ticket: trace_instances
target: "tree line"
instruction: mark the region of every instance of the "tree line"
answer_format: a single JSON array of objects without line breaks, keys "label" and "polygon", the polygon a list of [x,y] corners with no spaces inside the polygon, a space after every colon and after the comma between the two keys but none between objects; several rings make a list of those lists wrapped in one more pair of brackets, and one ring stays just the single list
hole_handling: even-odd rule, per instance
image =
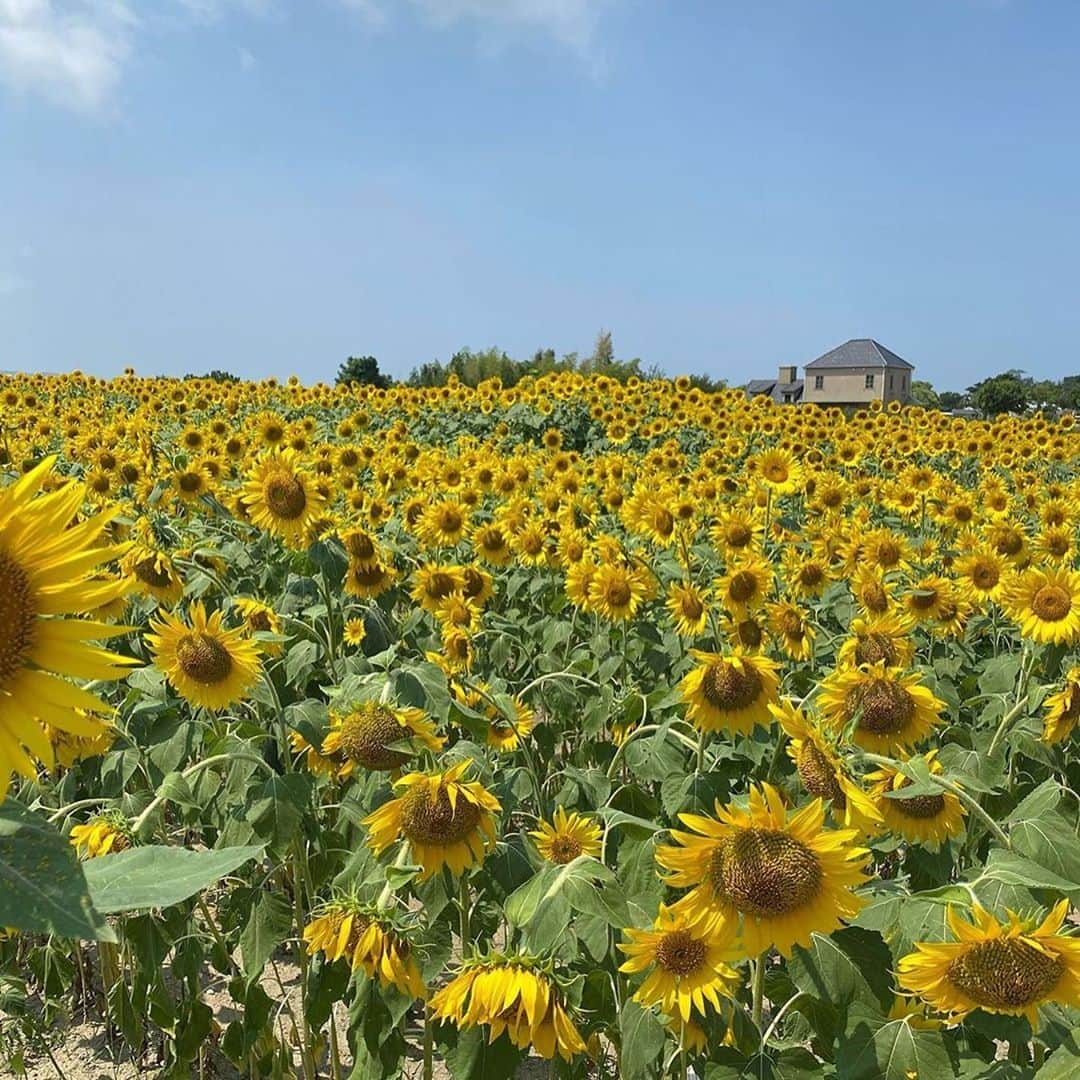
[{"label": "tree line", "polygon": [[1032,409],[1069,410],[1080,409],[1080,375],[1065,376],[1060,380],[1035,380],[1019,369],[1010,369],[969,386],[966,391],[938,391],[927,381],[913,380],[910,393],[912,402],[930,408],[952,411],[973,408],[986,417],[1004,413],[1021,413]]}]

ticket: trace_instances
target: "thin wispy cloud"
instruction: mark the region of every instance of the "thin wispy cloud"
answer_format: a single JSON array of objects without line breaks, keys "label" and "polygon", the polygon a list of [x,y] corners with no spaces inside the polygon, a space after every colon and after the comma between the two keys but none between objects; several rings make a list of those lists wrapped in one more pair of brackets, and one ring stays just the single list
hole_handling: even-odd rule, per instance
[{"label": "thin wispy cloud", "polygon": [[[309,0],[161,0],[136,4],[135,0],[0,0],[0,84],[16,94],[37,96],[64,107],[87,113],[98,112],[112,100],[141,41],[151,29],[163,34],[170,27],[206,27],[230,16],[284,15],[295,21],[310,17]],[[485,44],[502,44],[519,37],[541,36],[585,57],[594,71],[602,66],[594,48],[600,19],[615,0],[326,0],[357,13],[367,25],[396,32],[411,24],[435,32],[459,25],[471,27]],[[239,49],[240,65],[245,71],[254,66],[254,57],[245,49]]]}]

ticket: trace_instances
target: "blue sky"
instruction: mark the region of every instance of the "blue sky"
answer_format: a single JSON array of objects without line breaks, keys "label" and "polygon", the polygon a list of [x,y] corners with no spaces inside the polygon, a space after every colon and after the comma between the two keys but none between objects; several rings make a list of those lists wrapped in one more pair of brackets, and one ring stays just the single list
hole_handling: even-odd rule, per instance
[{"label": "blue sky", "polygon": [[1080,154],[1075,111],[1080,94],[1080,5],[1071,0],[39,0],[0,0],[0,368],[182,374],[221,366],[246,376],[298,373],[307,381],[330,378],[345,355],[372,352],[393,375],[463,346],[588,352],[600,327],[612,329],[617,354],[739,381],[805,362],[849,337],[875,336],[941,388],[957,388],[1008,366],[1051,378],[1080,371],[1077,254],[1080,249]]}]

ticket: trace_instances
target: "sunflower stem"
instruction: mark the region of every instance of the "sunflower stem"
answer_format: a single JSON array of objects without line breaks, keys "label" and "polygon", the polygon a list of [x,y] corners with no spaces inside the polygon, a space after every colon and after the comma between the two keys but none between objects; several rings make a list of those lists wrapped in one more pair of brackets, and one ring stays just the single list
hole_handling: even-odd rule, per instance
[{"label": "sunflower stem", "polygon": [[425,1001],[424,1008],[423,1053],[423,1080],[433,1080],[433,1049],[434,1033],[430,1003]]},{"label": "sunflower stem", "polygon": [[705,752],[708,739],[708,730],[702,729],[700,733],[697,747],[696,766],[696,773],[700,775],[705,772]]},{"label": "sunflower stem", "polygon": [[760,1035],[762,1029],[763,990],[766,962],[768,954],[766,950],[753,962],[752,975],[752,1003],[751,1010],[752,1020]]},{"label": "sunflower stem", "polygon": [[460,921],[459,932],[461,943],[461,955],[464,959],[466,944],[470,939],[470,898],[468,882],[464,873],[460,880],[458,905],[460,910]]},{"label": "sunflower stem", "polygon": [[1028,666],[1029,657],[1033,660],[1035,653],[1025,650],[1020,669],[1017,688],[1017,699],[1012,707],[1003,717],[996,730],[986,755],[990,757],[1001,741],[1013,721],[1027,707],[1027,684],[1033,665]]}]

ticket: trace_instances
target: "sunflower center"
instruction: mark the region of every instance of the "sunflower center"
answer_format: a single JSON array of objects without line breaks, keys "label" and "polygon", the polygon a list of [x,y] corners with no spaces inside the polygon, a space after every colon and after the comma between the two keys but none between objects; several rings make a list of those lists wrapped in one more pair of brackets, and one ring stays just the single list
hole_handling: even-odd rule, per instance
[{"label": "sunflower center", "polygon": [[448,534],[457,532],[462,528],[463,522],[462,516],[455,508],[445,508],[440,512],[438,524],[440,531]]},{"label": "sunflower center", "polygon": [[761,627],[752,619],[748,619],[741,622],[737,625],[737,632],[740,643],[747,649],[757,649],[761,644],[763,636]]},{"label": "sunflower center", "polygon": [[1041,620],[1051,622],[1059,621],[1067,616],[1071,608],[1071,598],[1068,592],[1059,586],[1055,585],[1048,585],[1040,588],[1034,595],[1031,601],[1031,609]]},{"label": "sunflower center", "polygon": [[770,482],[778,484],[787,481],[789,474],[787,467],[781,462],[771,462],[765,468],[764,475]]},{"label": "sunflower center", "polygon": [[877,562],[883,567],[890,568],[895,566],[900,560],[901,553],[899,547],[893,542],[887,541],[880,544],[877,549]]},{"label": "sunflower center", "polygon": [[657,944],[655,952],[656,961],[666,972],[679,977],[688,976],[698,971],[704,963],[706,956],[706,947],[704,942],[693,937],[687,929],[682,929],[666,933]]},{"label": "sunflower center", "polygon": [[22,667],[33,644],[36,615],[32,600],[29,578],[23,569],[11,556],[0,553],[0,688]]},{"label": "sunflower center", "polygon": [[463,840],[475,830],[480,820],[481,814],[479,807],[459,793],[456,806],[452,806],[445,786],[441,787],[433,803],[427,785],[419,785],[410,788],[402,798],[401,813],[401,829],[406,838],[415,843],[444,846],[449,846]]},{"label": "sunflower center", "polygon": [[741,670],[729,663],[722,661],[708,667],[702,680],[702,692],[707,702],[716,709],[727,711],[734,711],[746,708],[756,702],[762,691],[762,681],[756,670],[749,665],[743,666]]},{"label": "sunflower center", "polygon": [[261,632],[271,632],[272,628],[268,613],[264,611],[259,610],[253,612],[248,619],[249,624],[253,630]]},{"label": "sunflower center", "polygon": [[793,610],[785,610],[781,613],[778,623],[780,629],[783,634],[788,637],[801,637],[803,633],[803,621],[799,613]]},{"label": "sunflower center", "polygon": [[729,545],[736,548],[740,548],[745,546],[752,540],[752,533],[750,529],[744,525],[740,524],[730,525],[727,531],[727,541]]},{"label": "sunflower center", "polygon": [[194,681],[203,685],[214,685],[222,682],[228,677],[233,667],[232,657],[227,649],[216,637],[203,633],[191,633],[180,639],[176,647],[176,657],[179,666],[186,676]]},{"label": "sunflower center", "polygon": [[816,587],[821,581],[823,577],[823,572],[820,566],[814,563],[804,565],[800,570],[799,575],[799,580],[804,587],[811,588]]},{"label": "sunflower center", "polygon": [[728,900],[743,914],[761,917],[777,917],[800,909],[819,894],[823,876],[821,865],[815,853],[785,832],[759,829],[741,829],[717,848],[712,858],[710,877],[717,892]]},{"label": "sunflower center", "polygon": [[569,835],[560,835],[553,838],[551,842],[551,852],[550,857],[552,862],[562,865],[569,863],[582,854],[582,844],[576,837]]},{"label": "sunflower center", "polygon": [[729,585],[729,596],[737,603],[744,603],[750,600],[757,591],[757,579],[752,572],[744,570],[733,575]]},{"label": "sunflower center", "polygon": [[355,533],[350,535],[346,545],[350,555],[357,560],[366,561],[371,560],[377,554],[374,542],[370,536],[364,533]]},{"label": "sunflower center", "polygon": [[1034,1003],[1054,989],[1065,970],[1064,961],[1059,957],[1049,955],[1021,938],[987,940],[974,944],[949,964],[946,975],[950,982],[981,1006],[996,1008],[1018,1008]]},{"label": "sunflower center", "polygon": [[370,770],[390,770],[399,767],[408,760],[408,755],[386,748],[391,744],[404,738],[409,734],[399,723],[392,710],[385,706],[368,702],[344,718],[340,731],[340,747],[346,757]]},{"label": "sunflower center", "polygon": [[1024,538],[1018,531],[1012,530],[1008,530],[1000,534],[996,547],[999,553],[1010,556],[1015,556],[1022,550],[1024,543]]},{"label": "sunflower center", "polygon": [[896,647],[891,638],[885,634],[873,632],[858,639],[855,649],[856,664],[875,664],[883,661],[888,666],[894,666],[899,659]]},{"label": "sunflower center", "polygon": [[192,472],[185,472],[180,475],[179,482],[180,489],[186,493],[192,494],[200,491],[202,487],[202,478],[198,473]]},{"label": "sunflower center", "polygon": [[881,735],[900,733],[909,725],[915,714],[915,704],[907,690],[900,684],[888,679],[875,678],[849,695],[849,707],[851,714],[861,708],[861,715],[858,726],[862,730]]},{"label": "sunflower center", "polygon": [[146,584],[154,588],[164,588],[169,586],[171,580],[167,571],[160,568],[157,556],[148,556],[135,563],[134,572],[137,578]]},{"label": "sunflower center", "polygon": [[877,613],[881,613],[888,609],[888,595],[883,586],[879,582],[873,581],[863,586],[861,593],[862,602],[868,610]]},{"label": "sunflower center", "polygon": [[700,618],[704,611],[703,605],[698,597],[691,593],[683,595],[680,601],[680,609],[684,617],[690,620],[696,620]]},{"label": "sunflower center", "polygon": [[917,610],[924,611],[932,609],[938,601],[938,590],[932,587],[924,587],[910,596],[909,601],[912,607]]},{"label": "sunflower center", "polygon": [[898,811],[905,816],[914,819],[926,820],[936,818],[945,808],[945,800],[943,795],[925,795],[893,800]]},{"label": "sunflower center", "polygon": [[295,520],[303,514],[307,504],[307,499],[303,484],[290,472],[280,471],[270,475],[264,483],[263,492],[266,504],[275,517],[287,520]]},{"label": "sunflower center", "polygon": [[453,576],[443,571],[436,571],[430,576],[427,586],[427,594],[434,599],[443,599],[448,596],[455,590],[457,583]]},{"label": "sunflower center", "polygon": [[974,585],[981,590],[990,590],[998,584],[1000,575],[996,567],[988,563],[977,563],[974,568],[971,575]]},{"label": "sunflower center", "polygon": [[816,744],[811,739],[806,739],[800,748],[796,763],[797,770],[805,788],[812,795],[831,800],[834,806],[840,810],[846,808],[846,797],[838,781],[834,766]]},{"label": "sunflower center", "polygon": [[622,608],[628,605],[632,597],[631,589],[625,581],[616,580],[609,583],[605,590],[605,599],[610,606],[614,608]]}]

